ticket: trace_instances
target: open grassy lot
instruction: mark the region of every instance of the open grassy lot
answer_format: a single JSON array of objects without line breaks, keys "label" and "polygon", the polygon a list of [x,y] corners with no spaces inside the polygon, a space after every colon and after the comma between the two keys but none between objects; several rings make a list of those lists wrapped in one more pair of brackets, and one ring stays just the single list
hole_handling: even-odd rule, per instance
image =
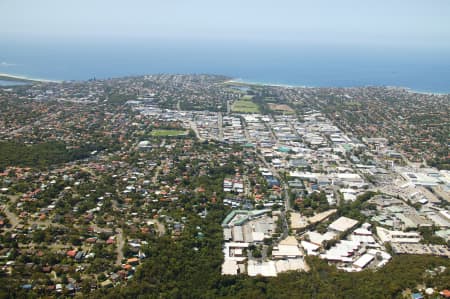
[{"label": "open grassy lot", "polygon": [[256,113],[260,112],[258,105],[256,103],[246,100],[239,100],[235,102],[234,102],[231,108],[232,112],[249,113]]},{"label": "open grassy lot", "polygon": [[242,96],[241,100],[248,100],[246,101],[253,99],[254,96],[252,95],[246,95]]},{"label": "open grassy lot", "polygon": [[167,137],[180,136],[187,135],[188,133],[188,131],[184,130],[177,130],[161,129],[158,129],[151,131],[150,135],[157,137]]},{"label": "open grassy lot", "polygon": [[277,112],[281,112],[289,114],[292,114],[296,112],[289,106],[285,104],[276,104],[270,103],[268,104],[271,110]]}]

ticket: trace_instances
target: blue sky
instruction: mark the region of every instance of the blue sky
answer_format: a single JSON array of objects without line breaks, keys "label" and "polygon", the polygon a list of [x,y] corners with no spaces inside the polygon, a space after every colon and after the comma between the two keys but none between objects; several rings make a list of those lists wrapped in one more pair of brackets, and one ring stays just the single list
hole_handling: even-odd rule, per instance
[{"label": "blue sky", "polygon": [[137,39],[156,38],[171,40],[204,40],[286,42],[358,45],[376,45],[398,47],[424,47],[450,49],[450,0],[444,0],[318,0],[313,1],[291,0],[268,1],[264,0],[229,0],[225,1],[203,0],[130,0],[126,1],[104,0],[28,0],[0,0],[0,36],[22,39],[37,37],[80,39],[113,39],[133,38]]}]

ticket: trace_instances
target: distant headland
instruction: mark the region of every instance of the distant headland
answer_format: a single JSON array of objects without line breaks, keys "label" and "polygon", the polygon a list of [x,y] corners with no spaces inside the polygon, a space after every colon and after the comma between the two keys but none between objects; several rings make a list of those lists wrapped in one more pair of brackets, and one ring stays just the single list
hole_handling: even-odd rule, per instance
[{"label": "distant headland", "polygon": [[61,83],[63,81],[52,80],[36,78],[29,78],[29,77],[13,75],[4,73],[0,73],[0,80],[6,81],[25,82],[25,83],[28,82],[32,83],[35,82],[57,83]]}]

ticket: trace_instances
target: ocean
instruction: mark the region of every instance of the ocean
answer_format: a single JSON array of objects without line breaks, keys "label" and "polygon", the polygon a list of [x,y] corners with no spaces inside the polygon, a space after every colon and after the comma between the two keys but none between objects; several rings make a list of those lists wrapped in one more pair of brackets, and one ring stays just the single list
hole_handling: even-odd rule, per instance
[{"label": "ocean", "polygon": [[314,45],[308,44],[231,41],[179,41],[149,40],[125,40],[115,41],[99,40],[83,41],[40,39],[24,40],[0,39],[0,73],[55,80],[85,80],[95,78],[99,79],[125,76],[164,73],[201,73],[226,75],[238,80],[261,83],[299,86],[324,87],[397,86],[423,92],[450,93],[450,51],[427,49],[387,48],[371,46],[329,45]]}]

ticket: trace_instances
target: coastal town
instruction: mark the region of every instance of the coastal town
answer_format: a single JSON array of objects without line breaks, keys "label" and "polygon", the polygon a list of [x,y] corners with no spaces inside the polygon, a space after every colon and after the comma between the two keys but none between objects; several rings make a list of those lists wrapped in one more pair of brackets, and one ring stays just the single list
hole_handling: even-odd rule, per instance
[{"label": "coastal town", "polygon": [[[9,288],[46,295],[80,295],[107,290],[126,285],[141,277],[146,264],[156,266],[162,249],[173,247],[192,259],[201,261],[208,252],[214,252],[217,269],[221,276],[275,277],[290,271],[309,272],[313,266],[310,261],[319,259],[343,272],[379,271],[397,257],[405,255],[434,256],[446,262],[450,257],[450,161],[448,140],[450,107],[450,95],[422,94],[399,88],[375,87],[347,88],[308,88],[244,84],[223,76],[201,75],[150,75],[81,82],[46,82],[0,87],[0,263],[2,276],[11,278]],[[438,295],[447,290],[427,284],[423,290]],[[449,272],[448,266],[430,269],[437,277]]]}]

